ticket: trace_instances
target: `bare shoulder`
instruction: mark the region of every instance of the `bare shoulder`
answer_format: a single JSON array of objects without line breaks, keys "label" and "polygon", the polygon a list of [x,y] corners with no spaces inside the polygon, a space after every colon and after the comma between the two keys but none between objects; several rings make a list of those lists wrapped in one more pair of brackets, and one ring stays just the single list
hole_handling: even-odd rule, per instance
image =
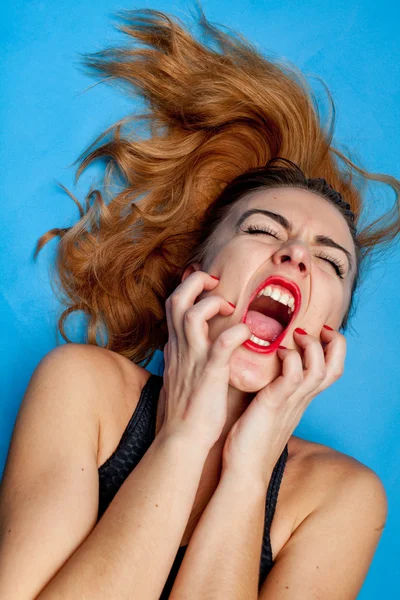
[{"label": "bare shoulder", "polygon": [[[387,498],[382,482],[374,471],[356,459],[325,445],[303,439],[292,435],[288,442],[288,457],[281,484],[270,534],[272,553],[275,559],[304,521],[314,513],[321,510],[330,511],[333,503],[335,510],[347,510],[361,501],[371,507],[371,520],[380,519],[383,524],[387,513]],[[378,505],[378,512],[374,509]]]},{"label": "bare shoulder", "polygon": [[[351,585],[353,589],[350,597],[354,597],[354,585],[361,587],[387,519],[388,505],[385,489],[378,475],[370,468],[354,458],[327,446],[292,436],[288,443],[289,455],[282,482],[270,535],[273,558],[276,563],[271,573],[274,587],[280,577],[287,587],[295,582],[301,597],[309,597],[312,592],[323,598],[321,573],[325,572],[329,584],[334,590],[339,577],[343,590],[339,597],[347,597]],[[272,591],[268,578],[263,587],[262,597],[268,597]],[[322,571],[314,572],[316,562]]]},{"label": "bare shoulder", "polygon": [[54,360],[71,366],[74,370],[78,379],[85,369],[89,369],[96,375],[94,379],[96,387],[93,410],[99,424],[98,447],[98,466],[104,463],[116,447],[125,428],[131,416],[137,405],[141,391],[151,373],[118,353],[95,345],[74,343],[69,343],[56,347],[42,360],[50,361]]},{"label": "bare shoulder", "polygon": [[56,347],[47,354],[42,360],[46,360],[58,356],[64,360],[79,358],[80,361],[83,360],[82,367],[85,367],[85,359],[91,362],[95,361],[96,367],[104,367],[109,371],[112,369],[119,371],[124,379],[132,377],[139,378],[150,374],[147,370],[134,363],[118,353],[105,348],[89,344],[73,343],[67,343]]},{"label": "bare shoulder", "polygon": [[[36,598],[39,591],[60,569],[92,532],[97,523],[99,498],[98,458],[99,442],[104,432],[103,427],[112,406],[117,415],[122,415],[127,382],[140,389],[141,378],[148,376],[138,367],[129,365],[114,353],[96,346],[70,343],[55,347],[42,358],[33,373],[23,398],[14,428],[0,489],[0,598]],[[15,565],[19,565],[17,578]]]},{"label": "bare shoulder", "polygon": [[92,346],[90,351],[99,369],[106,367],[109,373],[109,378],[104,378],[104,392],[99,399],[99,421],[100,429],[97,461],[99,467],[108,459],[115,450],[130,419],[138,404],[141,392],[151,373],[120,354],[104,348]]},{"label": "bare shoulder", "polygon": [[333,498],[347,494],[349,498],[352,494],[354,498],[371,495],[381,500],[381,504],[385,505],[386,495],[385,490],[382,482],[378,475],[369,467],[351,456],[325,445],[303,439],[296,436],[292,436],[289,443],[289,455],[292,449],[293,463],[293,469],[291,483],[301,497],[301,507],[297,514],[293,524],[294,529],[314,511],[332,501]]},{"label": "bare shoulder", "polygon": [[[113,351],[95,345],[75,343],[68,343],[57,347],[52,350],[42,359],[41,363],[49,362],[53,363],[61,368],[65,366],[69,375],[73,369],[78,376],[89,370],[99,377],[96,380],[96,386],[101,392],[104,388],[107,396],[110,390],[112,390],[120,392],[126,386],[137,388],[141,388],[151,373],[121,355]],[[98,401],[100,401],[103,394],[101,394]]]}]

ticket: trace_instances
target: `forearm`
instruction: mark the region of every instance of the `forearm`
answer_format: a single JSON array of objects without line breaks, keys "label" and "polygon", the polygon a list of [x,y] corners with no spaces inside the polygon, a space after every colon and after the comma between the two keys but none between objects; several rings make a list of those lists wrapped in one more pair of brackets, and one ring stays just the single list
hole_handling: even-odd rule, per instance
[{"label": "forearm", "polygon": [[138,598],[158,600],[168,576],[189,518],[208,450],[197,446],[184,438],[157,437],[137,466],[125,481],[102,517],[91,533],[35,600],[71,600],[77,598],[95,600],[115,598],[119,600]]},{"label": "forearm", "polygon": [[264,485],[258,484],[224,473],[216,490],[205,510],[193,534],[172,590],[170,600],[219,600],[224,597],[233,600],[256,600],[258,596],[258,586],[265,513],[266,490]]}]

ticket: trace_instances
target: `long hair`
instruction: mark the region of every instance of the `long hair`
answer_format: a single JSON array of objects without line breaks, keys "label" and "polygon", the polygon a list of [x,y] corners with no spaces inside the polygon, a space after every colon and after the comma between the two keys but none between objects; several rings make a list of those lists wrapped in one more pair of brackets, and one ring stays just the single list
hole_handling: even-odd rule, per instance
[{"label": "long hair", "polygon": [[340,194],[323,178],[311,178],[307,179],[302,171],[296,164],[289,160],[281,157],[273,157],[265,166],[252,169],[240,175],[228,184],[214,202],[209,205],[204,214],[198,234],[197,242],[193,252],[182,267],[183,270],[192,263],[200,263],[207,271],[207,262],[212,253],[212,247],[215,242],[217,227],[228,217],[231,208],[235,202],[254,191],[288,187],[304,189],[314,192],[332,204],[340,211],[347,223],[355,249],[355,269],[351,289],[349,306],[342,320],[340,328],[343,333],[346,329],[352,314],[355,310],[355,293],[362,279],[362,275],[365,265],[365,256],[357,232],[355,223],[356,217]]},{"label": "long hair", "polygon": [[[52,285],[65,307],[58,320],[58,328],[65,341],[70,342],[64,327],[66,318],[77,310],[87,316],[86,343],[104,346],[134,361],[148,364],[156,349],[163,349],[168,337],[164,302],[179,283],[184,267],[197,250],[207,209],[234,179],[250,170],[264,166],[271,159],[278,156],[294,161],[307,178],[324,178],[341,195],[356,215],[357,241],[364,260],[373,249],[386,247],[400,232],[399,203],[400,182],[389,175],[367,173],[331,145],[334,128],[334,103],[328,90],[332,121],[323,127],[315,97],[306,79],[296,67],[263,55],[238,34],[228,33],[213,25],[200,13],[200,39],[196,39],[178,19],[154,10],[117,12],[123,23],[117,28],[129,37],[129,44],[82,56],[84,70],[144,101],[145,111],[143,115],[130,115],[118,121],[98,137],[79,157],[75,183],[88,165],[97,159],[105,160],[104,186],[88,191],[85,207],[60,183],[78,207],[80,218],[73,227],[55,228],[42,235],[36,244],[34,259],[48,241],[59,236]],[[367,180],[381,181],[396,192],[396,202],[390,210],[362,229],[357,228],[365,201],[363,191]],[[111,192],[115,182],[121,191]]]}]

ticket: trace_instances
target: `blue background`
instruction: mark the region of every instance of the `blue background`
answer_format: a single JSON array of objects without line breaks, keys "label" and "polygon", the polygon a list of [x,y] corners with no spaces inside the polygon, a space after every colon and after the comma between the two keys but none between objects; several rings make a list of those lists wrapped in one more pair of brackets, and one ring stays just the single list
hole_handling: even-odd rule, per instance
[{"label": "blue background", "polygon": [[[90,166],[75,187],[73,161],[104,129],[132,110],[132,101],[107,85],[91,86],[96,82],[78,71],[79,53],[94,52],[126,40],[114,27],[113,13],[118,10],[148,7],[172,12],[186,21],[193,5],[182,1],[124,2],[101,1],[14,1],[4,8],[0,24],[2,59],[0,63],[2,95],[0,108],[1,196],[1,327],[3,356],[1,362],[0,472],[3,468],[17,412],[32,373],[42,357],[63,340],[55,334],[58,304],[49,285],[48,272],[58,240],[51,241],[33,262],[33,252],[37,238],[50,228],[73,225],[79,216],[74,203],[56,186],[59,180],[82,201],[93,181],[99,179],[102,169]],[[343,150],[350,149],[352,158],[366,170],[388,173],[400,179],[400,71],[399,2],[337,1],[266,1],[204,0],[203,7],[208,19],[240,31],[262,51],[270,52],[299,66],[307,75],[319,74],[332,92],[337,110],[335,145]],[[397,241],[394,251],[373,265],[361,289],[358,310],[347,338],[346,370],[341,379],[311,403],[294,434],[327,445],[352,456],[374,470],[383,481],[389,500],[389,518],[359,599],[398,598],[400,542],[399,411],[400,387],[398,350],[400,325],[399,290],[400,247]],[[374,184],[366,194],[376,215],[394,203],[394,193]],[[75,341],[83,342],[81,322],[66,328]],[[309,79],[324,103],[323,87],[314,79]],[[158,371],[160,353],[148,368]]]}]

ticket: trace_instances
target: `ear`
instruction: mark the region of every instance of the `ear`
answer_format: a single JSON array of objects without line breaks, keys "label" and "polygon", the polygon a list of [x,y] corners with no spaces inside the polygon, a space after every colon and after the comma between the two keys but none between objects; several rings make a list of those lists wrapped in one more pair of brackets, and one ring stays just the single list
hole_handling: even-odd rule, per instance
[{"label": "ear", "polygon": [[198,263],[193,263],[186,268],[182,276],[181,280],[182,282],[190,275],[194,272],[197,271],[201,270],[201,265]]}]

